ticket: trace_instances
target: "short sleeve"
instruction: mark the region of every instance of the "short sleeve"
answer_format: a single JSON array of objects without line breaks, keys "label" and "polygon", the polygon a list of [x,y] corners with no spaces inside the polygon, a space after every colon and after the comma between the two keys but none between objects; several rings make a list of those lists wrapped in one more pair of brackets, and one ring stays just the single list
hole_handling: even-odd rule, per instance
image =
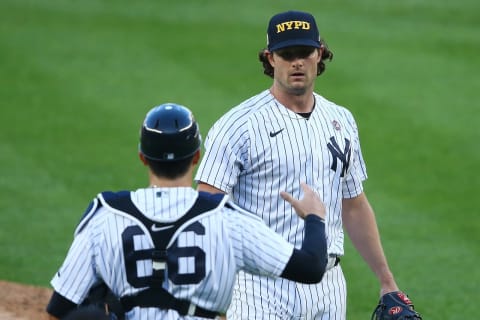
[{"label": "short sleeve", "polygon": [[358,128],[353,115],[348,111],[348,118],[352,131],[353,138],[351,158],[350,161],[350,167],[345,178],[343,182],[342,189],[344,199],[345,198],[353,198],[359,195],[363,192],[363,181],[367,179],[367,174],[365,162],[362,154],[359,137]]},{"label": "short sleeve", "polygon": [[247,165],[248,161],[249,140],[248,126],[245,119],[238,119],[234,114],[228,113],[218,120],[210,130],[205,141],[205,153],[199,166],[195,179],[196,181],[206,183],[228,193],[237,182],[237,178]]},{"label": "short sleeve", "polygon": [[51,284],[55,291],[72,302],[79,304],[84,300],[92,286],[97,282],[95,273],[93,256],[92,252],[93,250],[89,235],[89,227],[76,235],[65,259],[62,265],[53,278]]}]

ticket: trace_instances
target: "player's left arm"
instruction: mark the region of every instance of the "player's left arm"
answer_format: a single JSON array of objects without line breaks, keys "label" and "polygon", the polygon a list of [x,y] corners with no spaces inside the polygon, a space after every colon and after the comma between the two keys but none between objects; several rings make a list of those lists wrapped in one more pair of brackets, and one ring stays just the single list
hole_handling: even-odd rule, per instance
[{"label": "player's left arm", "polygon": [[352,142],[352,149],[351,162],[346,176],[343,182],[342,190],[344,197],[342,203],[342,217],[343,225],[353,244],[379,280],[381,288],[381,295],[388,292],[397,291],[398,288],[393,275],[389,268],[382,246],[374,212],[363,190],[363,181],[367,179],[366,165],[361,150],[358,127],[352,114],[348,112],[347,117],[352,130],[350,138]]},{"label": "player's left arm", "polygon": [[381,243],[378,228],[376,221],[374,212],[364,192],[355,197],[343,200],[343,209],[342,214],[343,224],[353,244],[375,274],[379,281],[381,286],[381,295],[390,292],[399,290],[392,273],[388,265]]},{"label": "player's left arm", "polygon": [[63,264],[53,278],[51,282],[54,291],[46,308],[48,315],[53,319],[57,318],[60,319],[74,309],[84,300],[93,285],[100,281],[97,274],[94,259],[93,251],[95,247],[91,241],[90,235],[92,223],[89,223],[83,230],[75,234],[74,238]]},{"label": "player's left arm", "polygon": [[77,304],[64,297],[58,292],[54,291],[51,297],[46,309],[49,319],[50,320],[60,319],[71,311],[77,308]]}]

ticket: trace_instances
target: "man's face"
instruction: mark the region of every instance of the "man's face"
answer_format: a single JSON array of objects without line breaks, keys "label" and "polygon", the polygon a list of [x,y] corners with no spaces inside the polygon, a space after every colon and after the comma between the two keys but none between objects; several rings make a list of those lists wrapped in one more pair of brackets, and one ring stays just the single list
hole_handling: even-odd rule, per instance
[{"label": "man's face", "polygon": [[313,90],[314,82],[317,76],[317,66],[321,58],[321,49],[305,46],[293,46],[291,47],[283,48],[269,54],[269,59],[270,63],[274,68],[274,79],[281,88],[291,94],[298,95],[304,94],[309,90]]}]

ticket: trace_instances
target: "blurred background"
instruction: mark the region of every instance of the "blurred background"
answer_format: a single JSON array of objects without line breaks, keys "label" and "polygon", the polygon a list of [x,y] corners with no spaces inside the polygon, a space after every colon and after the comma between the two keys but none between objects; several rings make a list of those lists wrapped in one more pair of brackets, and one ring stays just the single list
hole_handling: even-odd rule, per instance
[{"label": "blurred background", "polygon": [[[376,212],[385,251],[399,286],[408,293],[425,319],[463,319],[475,314],[480,276],[480,220],[479,216],[480,112],[478,100],[480,60],[480,2],[471,0],[447,1],[420,0],[388,1],[326,1],[246,0],[242,1],[166,0],[111,1],[105,0],[64,1],[56,0],[1,0],[0,5],[0,279],[46,287],[63,260],[70,245],[75,227],[88,203],[99,191],[141,188],[147,184],[147,174],[137,156],[138,134],[144,115],[151,107],[166,102],[177,102],[194,110],[204,138],[215,120],[233,106],[270,86],[272,80],[263,74],[256,53],[266,45],[266,29],[269,18],[275,13],[291,9],[310,11],[316,18],[321,34],[335,55],[317,82],[316,91],[331,100],[350,109],[356,118],[369,175],[364,187]],[[348,319],[368,319],[378,299],[379,284],[347,238],[346,255],[342,262],[348,285]]]}]

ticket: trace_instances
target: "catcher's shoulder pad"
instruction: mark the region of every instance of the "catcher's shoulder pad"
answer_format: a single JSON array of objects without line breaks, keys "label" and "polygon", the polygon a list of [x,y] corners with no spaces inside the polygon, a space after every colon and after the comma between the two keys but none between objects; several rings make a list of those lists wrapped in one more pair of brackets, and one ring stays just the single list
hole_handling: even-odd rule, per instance
[{"label": "catcher's shoulder pad", "polygon": [[385,294],[381,297],[379,302],[372,315],[372,320],[391,320],[422,319],[421,315],[416,311],[414,310],[414,306],[412,302],[404,292],[400,291],[396,291]]},{"label": "catcher's shoulder pad", "polygon": [[106,191],[101,193],[91,201],[80,219],[80,220],[73,235],[76,235],[82,231],[86,226],[90,220],[94,217],[98,210],[98,209],[102,207],[102,203],[99,198],[101,195],[105,199],[113,199],[121,197],[124,197],[130,193],[126,189],[121,191],[117,192]]}]

